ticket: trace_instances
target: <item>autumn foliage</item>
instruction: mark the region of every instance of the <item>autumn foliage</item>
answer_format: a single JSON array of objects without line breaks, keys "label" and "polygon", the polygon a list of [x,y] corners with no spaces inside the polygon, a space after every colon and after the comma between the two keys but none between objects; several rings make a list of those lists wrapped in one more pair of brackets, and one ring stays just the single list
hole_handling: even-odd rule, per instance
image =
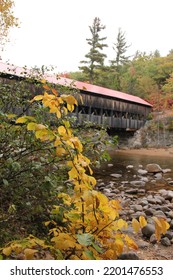
[{"label": "autumn foliage", "polygon": [[[36,118],[32,116],[23,116],[16,119],[16,124],[22,124],[26,125],[28,131],[32,132],[40,142],[49,142],[54,148],[56,152],[56,156],[64,161],[68,167],[68,179],[73,184],[73,188],[67,193],[59,193],[57,196],[57,203],[50,212],[50,220],[45,221],[45,227],[49,227],[49,234],[43,241],[31,235],[25,239],[11,242],[1,249],[1,258],[10,259],[10,258],[19,259],[59,259],[86,260],[91,259],[95,260],[100,259],[117,259],[122,252],[130,249],[137,250],[138,246],[124,231],[128,226],[127,222],[119,217],[120,204],[118,200],[110,200],[103,194],[95,190],[96,180],[93,175],[90,159],[83,154],[83,146],[79,138],[75,136],[69,122],[66,117],[78,104],[74,96],[64,94],[60,95],[54,88],[50,88],[43,80],[44,94],[35,96],[30,102],[41,102],[43,106],[48,108],[50,114],[55,114],[59,121],[58,127],[52,127],[41,123],[37,123]],[[159,241],[161,234],[164,234],[169,227],[168,223],[164,219],[154,218],[156,226],[156,236]],[[133,219],[132,224],[134,231],[137,232],[148,223],[143,216],[139,220]]]}]

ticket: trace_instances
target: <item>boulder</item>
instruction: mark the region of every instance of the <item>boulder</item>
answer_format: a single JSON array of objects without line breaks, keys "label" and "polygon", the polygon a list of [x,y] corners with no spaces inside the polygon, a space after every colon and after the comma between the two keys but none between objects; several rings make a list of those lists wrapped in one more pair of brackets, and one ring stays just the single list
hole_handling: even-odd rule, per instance
[{"label": "boulder", "polygon": [[149,172],[147,173],[155,173],[162,172],[162,171],[161,167],[157,164],[153,163],[149,164],[147,164],[145,169]]},{"label": "boulder", "polygon": [[123,253],[117,258],[120,260],[139,260],[139,259],[138,255],[134,252],[126,252],[128,253]]},{"label": "boulder", "polygon": [[152,224],[147,224],[146,226],[141,229],[143,230],[141,230],[143,235],[148,238],[150,238],[155,232],[155,226]]}]

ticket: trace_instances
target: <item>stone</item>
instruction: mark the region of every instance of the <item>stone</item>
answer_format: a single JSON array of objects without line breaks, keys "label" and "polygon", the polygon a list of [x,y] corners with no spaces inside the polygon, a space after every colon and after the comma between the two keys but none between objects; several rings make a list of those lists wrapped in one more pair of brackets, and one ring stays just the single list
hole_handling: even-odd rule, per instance
[{"label": "stone", "polygon": [[135,212],[138,211],[142,211],[143,209],[144,208],[140,205],[131,205],[131,207]]},{"label": "stone", "polygon": [[106,166],[110,167],[113,167],[113,164],[110,163]]},{"label": "stone", "polygon": [[111,174],[109,175],[115,178],[121,178],[122,176],[122,174]]},{"label": "stone", "polygon": [[133,181],[132,182],[131,180],[130,185],[137,187],[144,187],[145,186],[145,182],[143,181],[139,181],[135,180]]},{"label": "stone", "polygon": [[158,217],[161,217],[166,218],[166,215],[162,212],[164,211],[159,210],[157,211],[155,211],[154,215]]},{"label": "stone", "polygon": [[148,171],[143,169],[138,169],[138,171],[137,171],[140,175],[144,175],[148,173]]},{"label": "stone", "polygon": [[143,235],[148,238],[150,238],[152,235],[153,234],[155,233],[155,226],[151,224],[147,224],[146,226],[141,229],[143,230],[141,230]]},{"label": "stone", "polygon": [[163,173],[170,173],[172,170],[168,168],[166,169],[162,169]]},{"label": "stone", "polygon": [[173,219],[173,211],[172,210],[166,213],[166,214],[169,218]]},{"label": "stone", "polygon": [[125,190],[126,193],[129,194],[137,194],[138,193],[138,189],[134,188],[132,189]]},{"label": "stone", "polygon": [[171,190],[167,191],[166,195],[165,196],[166,201],[167,200],[171,200],[173,197],[173,191],[169,191]]},{"label": "stone", "polygon": [[173,232],[169,230],[165,233],[165,237],[169,238],[171,241],[173,238]]},{"label": "stone", "polygon": [[169,222],[170,226],[170,229],[173,229],[173,220],[171,220],[170,224]]},{"label": "stone", "polygon": [[162,240],[160,241],[162,245],[167,246],[171,246],[171,242],[168,237],[164,237],[160,239]]},{"label": "stone", "polygon": [[157,179],[162,179],[163,175],[162,177],[162,173],[157,173],[153,176]]},{"label": "stone", "polygon": [[137,240],[136,242],[139,248],[144,249],[142,248],[147,248],[149,246],[149,242],[147,242],[143,240]]},{"label": "stone", "polygon": [[120,260],[139,260],[139,256],[134,252],[126,252],[128,253],[123,253],[117,258]]},{"label": "stone", "polygon": [[149,172],[147,173],[155,173],[162,172],[162,171],[161,167],[157,164],[153,163],[149,164],[147,164],[145,169]]},{"label": "stone", "polygon": [[140,205],[144,206],[148,205],[148,201],[146,199],[142,199],[140,202]]},{"label": "stone", "polygon": [[131,216],[132,219],[135,218],[137,219],[141,216],[147,217],[146,216],[145,212],[141,211],[138,211],[133,214]]},{"label": "stone", "polygon": [[148,216],[153,216],[155,211],[150,207],[151,208],[149,208],[145,210],[145,214]]},{"label": "stone", "polygon": [[148,198],[148,202],[152,204],[156,204],[156,202],[155,198]]},{"label": "stone", "polygon": [[125,167],[128,169],[133,169],[135,167],[133,165],[129,165]]},{"label": "stone", "polygon": [[155,244],[157,243],[157,239],[155,233],[153,233],[150,237],[150,243]]}]

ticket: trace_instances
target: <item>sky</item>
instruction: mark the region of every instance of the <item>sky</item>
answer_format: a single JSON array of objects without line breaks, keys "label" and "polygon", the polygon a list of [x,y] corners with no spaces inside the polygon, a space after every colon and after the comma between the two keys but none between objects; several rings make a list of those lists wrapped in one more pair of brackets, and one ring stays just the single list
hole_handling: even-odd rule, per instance
[{"label": "sky", "polygon": [[2,61],[11,63],[17,66],[38,67],[51,65],[55,67],[57,73],[79,71],[80,61],[85,59],[85,55],[89,52],[89,46],[85,38],[92,38],[89,28],[93,23],[94,17],[99,17],[102,24],[107,27],[100,34],[101,37],[107,36],[106,42],[109,46],[102,51],[107,54],[107,59],[106,63],[115,58],[116,54],[113,49],[113,45],[116,41],[119,27],[125,34],[126,41],[129,46],[127,55],[134,55],[137,50],[148,53],[154,52],[157,48],[162,56],[166,56],[173,47],[173,21],[172,16],[173,0],[60,0],[15,0],[15,6],[14,13],[19,19],[20,28],[13,28],[10,32],[10,43],[6,44],[6,49],[2,55]]}]

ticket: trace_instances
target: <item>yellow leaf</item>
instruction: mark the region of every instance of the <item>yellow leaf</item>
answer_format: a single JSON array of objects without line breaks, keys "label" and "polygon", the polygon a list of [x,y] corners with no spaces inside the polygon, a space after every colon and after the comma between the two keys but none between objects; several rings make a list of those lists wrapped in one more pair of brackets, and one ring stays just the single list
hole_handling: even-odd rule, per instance
[{"label": "yellow leaf", "polygon": [[50,87],[48,85],[44,84],[43,87],[44,89],[49,90],[50,90]]},{"label": "yellow leaf", "polygon": [[72,112],[74,109],[74,105],[71,105],[67,103],[67,107],[68,111]]},{"label": "yellow leaf", "polygon": [[137,219],[133,218],[132,221],[132,226],[135,232],[138,233],[140,229],[140,224]]},{"label": "yellow leaf", "polygon": [[43,79],[42,78],[41,83],[45,84],[47,82],[45,81],[47,80]]},{"label": "yellow leaf", "polygon": [[46,226],[47,226],[52,222],[48,221],[44,223],[45,225]]},{"label": "yellow leaf", "polygon": [[79,175],[76,169],[76,168],[73,167],[68,173],[69,175],[69,179],[72,179],[78,177]]},{"label": "yellow leaf", "polygon": [[170,227],[169,223],[163,218],[159,218],[159,220],[162,226],[162,233],[165,234]]},{"label": "yellow leaf", "polygon": [[57,109],[56,114],[57,118],[61,118],[61,114],[60,110]]},{"label": "yellow leaf", "polygon": [[27,118],[26,116],[22,116],[24,117],[19,117],[16,121],[16,123],[26,123],[28,119]]},{"label": "yellow leaf", "polygon": [[57,147],[56,150],[56,155],[59,157],[61,157],[65,155],[66,154],[67,154],[66,150],[65,149],[61,147]]},{"label": "yellow leaf", "polygon": [[147,225],[147,221],[146,221],[145,217],[141,216],[139,218],[140,227],[142,228],[146,226]]},{"label": "yellow leaf", "polygon": [[31,101],[39,101],[43,99],[43,95],[38,95],[34,97]]},{"label": "yellow leaf", "polygon": [[57,136],[55,140],[54,145],[55,147],[61,145],[62,143],[62,141],[61,141],[59,136]]},{"label": "yellow leaf", "polygon": [[27,129],[33,131],[31,130],[35,131],[37,126],[38,125],[34,122],[30,122],[29,124],[28,122]]},{"label": "yellow leaf", "polygon": [[56,89],[52,89],[52,93],[56,96],[58,96],[58,91],[57,93]]},{"label": "yellow leaf", "polygon": [[63,126],[59,126],[58,129],[58,133],[62,136],[66,135],[67,131],[66,133],[66,128]]},{"label": "yellow leaf", "polygon": [[116,254],[119,255],[123,252],[124,242],[123,243],[122,239],[116,239],[115,242],[115,246]]},{"label": "yellow leaf", "polygon": [[138,249],[138,245],[133,241],[135,240],[133,240],[127,235],[125,235],[125,238],[124,238],[128,247],[133,249],[136,250]]},{"label": "yellow leaf", "polygon": [[162,230],[161,229],[156,222],[155,227],[155,235],[158,241],[160,241],[161,237]]},{"label": "yellow leaf", "polygon": [[37,251],[38,253],[38,250],[26,248],[24,251],[24,253],[26,260],[32,260],[34,257],[34,255]]},{"label": "yellow leaf", "polygon": [[127,222],[125,220],[121,219],[120,218],[117,222],[118,229],[127,228],[128,226]]},{"label": "yellow leaf", "polygon": [[9,256],[11,253],[12,249],[9,245],[9,247],[4,248],[2,252],[4,255]]},{"label": "yellow leaf", "polygon": [[8,114],[7,117],[8,119],[12,119],[12,118],[16,117],[16,114]]}]

